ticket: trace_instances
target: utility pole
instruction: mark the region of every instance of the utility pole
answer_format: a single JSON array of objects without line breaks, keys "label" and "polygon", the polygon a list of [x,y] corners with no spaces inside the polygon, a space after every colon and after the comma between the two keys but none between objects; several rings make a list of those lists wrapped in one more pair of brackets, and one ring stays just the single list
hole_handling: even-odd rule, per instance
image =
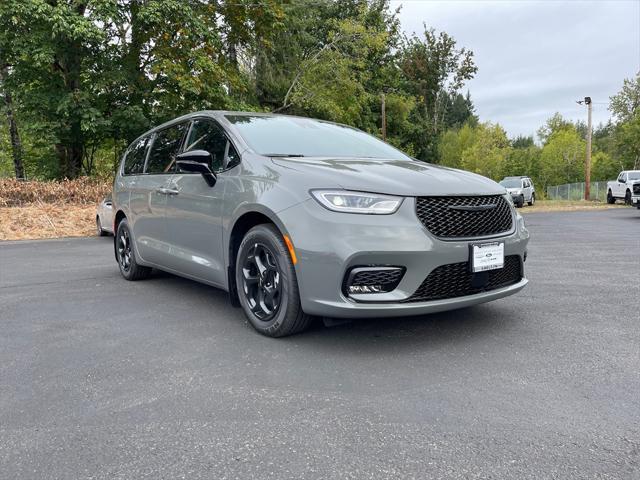
[{"label": "utility pole", "polygon": [[584,97],[584,100],[575,101],[580,105],[585,104],[587,105],[588,113],[587,131],[586,140],[586,149],[585,172],[585,179],[584,200],[589,200],[590,196],[591,161],[592,128],[592,101],[591,97]]},{"label": "utility pole", "polygon": [[591,97],[585,97],[584,101],[587,106],[588,110],[587,135],[585,174],[585,200],[589,201],[590,197],[590,185],[591,171],[592,129],[592,102]]},{"label": "utility pole", "polygon": [[382,137],[383,141],[386,141],[386,112],[385,95],[383,92],[381,95],[381,113],[382,119],[381,123]]}]

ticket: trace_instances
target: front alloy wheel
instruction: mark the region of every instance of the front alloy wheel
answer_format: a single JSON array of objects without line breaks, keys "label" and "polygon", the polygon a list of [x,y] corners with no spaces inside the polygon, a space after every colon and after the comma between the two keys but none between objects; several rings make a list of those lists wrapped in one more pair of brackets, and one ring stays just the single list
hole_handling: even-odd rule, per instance
[{"label": "front alloy wheel", "polygon": [[242,289],[252,313],[261,321],[269,321],[277,313],[281,299],[281,277],[278,265],[275,259],[275,254],[264,243],[255,243],[249,250],[246,256],[242,270],[243,283]]},{"label": "front alloy wheel", "polygon": [[272,337],[282,337],[302,331],[310,325],[313,318],[303,312],[301,304],[295,268],[290,252],[280,231],[272,224],[260,224],[248,231],[239,246],[236,259],[235,276],[239,301],[249,322],[261,334]]}]

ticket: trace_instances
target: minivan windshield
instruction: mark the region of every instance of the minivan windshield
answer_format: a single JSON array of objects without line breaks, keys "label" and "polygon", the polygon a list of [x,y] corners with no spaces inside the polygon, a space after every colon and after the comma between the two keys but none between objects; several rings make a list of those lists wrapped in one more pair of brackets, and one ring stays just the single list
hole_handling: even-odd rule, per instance
[{"label": "minivan windshield", "polygon": [[499,182],[503,187],[508,188],[521,188],[522,186],[522,181],[519,179],[506,179]]},{"label": "minivan windshield", "polygon": [[311,119],[287,116],[238,115],[231,114],[225,116],[228,121],[232,123],[249,146],[257,153],[267,156],[300,157],[348,157],[384,159],[412,160],[398,150],[372,136],[350,127]]}]

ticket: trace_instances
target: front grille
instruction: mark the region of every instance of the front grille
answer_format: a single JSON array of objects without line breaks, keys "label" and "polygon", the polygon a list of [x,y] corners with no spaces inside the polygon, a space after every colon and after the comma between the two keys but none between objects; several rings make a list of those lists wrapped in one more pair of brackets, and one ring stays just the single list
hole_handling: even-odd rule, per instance
[{"label": "front grille", "polygon": [[510,205],[501,194],[490,196],[451,196],[417,197],[416,202],[416,214],[424,226],[435,236],[445,238],[477,237],[500,234],[510,231],[513,225],[513,220]]},{"label": "front grille", "polygon": [[470,271],[469,263],[465,262],[443,265],[433,270],[422,283],[413,295],[403,302],[419,302],[460,297],[492,290],[518,283],[522,278],[522,269],[519,255],[505,256],[504,268],[476,273]]},{"label": "front grille", "polygon": [[633,185],[633,190],[634,194],[639,195],[640,195],[640,183],[637,183]]}]

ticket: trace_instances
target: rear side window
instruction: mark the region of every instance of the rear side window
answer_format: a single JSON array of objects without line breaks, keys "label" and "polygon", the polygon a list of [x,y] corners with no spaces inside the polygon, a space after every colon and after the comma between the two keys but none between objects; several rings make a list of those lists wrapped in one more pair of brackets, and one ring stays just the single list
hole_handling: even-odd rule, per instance
[{"label": "rear side window", "polygon": [[157,133],[153,141],[146,168],[146,173],[151,174],[171,173],[175,171],[175,160],[180,148],[183,136],[186,129],[186,124],[180,124],[162,130]]},{"label": "rear side window", "polygon": [[129,149],[126,155],[123,170],[125,175],[131,175],[140,174],[143,172],[149,138],[145,137],[135,142]]},{"label": "rear side window", "polygon": [[194,121],[186,143],[185,151],[194,150],[204,150],[210,152],[212,159],[211,170],[215,172],[224,169],[224,164],[225,154],[229,159],[228,163],[237,162],[238,156],[221,127],[216,122],[209,120],[203,119]]}]

